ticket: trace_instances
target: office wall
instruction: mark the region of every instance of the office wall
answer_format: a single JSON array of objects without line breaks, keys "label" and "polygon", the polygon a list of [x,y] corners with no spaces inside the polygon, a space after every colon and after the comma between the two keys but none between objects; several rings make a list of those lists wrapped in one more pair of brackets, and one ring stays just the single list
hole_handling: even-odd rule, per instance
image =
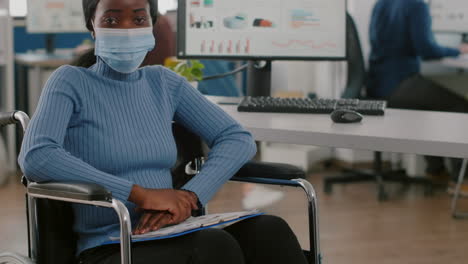
[{"label": "office wall", "polygon": [[[26,31],[26,27],[23,25],[18,25],[14,27],[14,47],[15,53],[23,53],[29,50],[44,49],[45,47],[45,34],[31,34]],[[67,49],[74,48],[80,44],[86,39],[91,39],[90,33],[65,33],[63,34],[56,34],[55,41],[56,48],[61,49]],[[22,24],[21,22],[18,24]]]}]

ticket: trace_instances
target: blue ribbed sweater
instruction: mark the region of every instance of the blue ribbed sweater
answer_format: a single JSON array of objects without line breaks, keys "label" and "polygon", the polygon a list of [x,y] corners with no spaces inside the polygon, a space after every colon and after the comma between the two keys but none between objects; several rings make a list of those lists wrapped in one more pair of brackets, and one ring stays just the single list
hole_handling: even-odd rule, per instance
[{"label": "blue ribbed sweater", "polygon": [[[129,209],[133,226],[137,225],[140,215],[134,211],[135,205],[127,200],[134,183],[146,188],[162,189],[172,187],[170,168],[175,164],[177,152],[170,122],[174,120],[202,137],[211,149],[207,160],[200,173],[183,187],[188,190],[195,192],[202,204],[206,204],[227,180],[246,162],[253,156],[256,150],[252,136],[217,106],[211,103],[178,75],[162,67],[144,67],[131,74],[120,74],[109,67],[101,59],[89,69],[69,66],[64,66],[55,71],[48,81],[41,96],[38,107],[26,133],[18,162],[28,179],[38,182],[51,181],[65,182],[70,181],[101,184],[112,192],[114,197],[124,202]],[[111,236],[119,236],[118,216],[110,209],[77,204],[74,208],[75,216],[75,230],[79,236],[77,252],[100,245]]]},{"label": "blue ribbed sweater", "polygon": [[422,0],[379,0],[373,9],[370,28],[370,38],[372,50],[370,55],[369,72],[368,95],[373,97],[382,98],[390,96],[402,81],[411,76],[420,72],[421,59],[435,59],[450,56],[457,56],[461,53],[456,49],[439,46],[435,40],[432,30],[432,22],[428,5]]}]

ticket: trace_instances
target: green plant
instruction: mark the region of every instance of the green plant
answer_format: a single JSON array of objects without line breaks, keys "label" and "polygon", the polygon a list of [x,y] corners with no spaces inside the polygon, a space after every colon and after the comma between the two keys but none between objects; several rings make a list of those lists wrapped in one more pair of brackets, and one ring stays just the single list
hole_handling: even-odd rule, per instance
[{"label": "green plant", "polygon": [[189,82],[200,81],[203,79],[203,72],[204,66],[200,61],[196,60],[184,60],[182,61],[178,61],[172,65],[171,64],[168,68],[172,70],[178,74],[186,78]]}]

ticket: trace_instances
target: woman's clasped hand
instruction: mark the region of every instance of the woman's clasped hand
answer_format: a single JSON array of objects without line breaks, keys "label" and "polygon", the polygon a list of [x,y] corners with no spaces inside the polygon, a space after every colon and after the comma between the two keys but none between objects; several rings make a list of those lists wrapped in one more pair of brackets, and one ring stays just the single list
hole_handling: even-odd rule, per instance
[{"label": "woman's clasped hand", "polygon": [[192,214],[192,210],[198,210],[198,207],[197,203],[198,199],[195,193],[183,190],[165,189],[148,189],[134,184],[129,200],[137,205],[137,210],[143,210],[144,213],[133,233],[138,235],[157,230],[167,225],[178,224],[189,218]]}]

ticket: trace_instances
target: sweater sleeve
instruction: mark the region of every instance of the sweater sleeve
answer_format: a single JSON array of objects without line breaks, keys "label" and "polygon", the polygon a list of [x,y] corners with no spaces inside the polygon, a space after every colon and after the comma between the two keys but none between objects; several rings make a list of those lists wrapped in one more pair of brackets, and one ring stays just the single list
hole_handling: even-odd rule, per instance
[{"label": "sweater sleeve", "polygon": [[256,146],[251,134],[244,129],[233,119],[220,108],[208,100],[185,80],[170,71],[166,71],[166,78],[168,81],[169,88],[175,90],[174,99],[175,114],[174,120],[201,137],[208,145],[211,149],[206,162],[198,175],[197,175],[182,188],[196,193],[201,203],[205,205],[221,187],[225,183],[248,161],[253,157],[256,152]]},{"label": "sweater sleeve", "polygon": [[103,186],[113,193],[114,198],[124,201],[128,199],[133,184],[129,181],[106,173],[95,168],[67,152],[63,147],[65,136],[71,121],[72,115],[79,113],[80,109],[80,103],[79,98],[74,90],[74,84],[79,83],[79,74],[71,66],[65,66],[58,69],[49,79],[41,96],[36,112],[30,123],[24,138],[20,155],[18,161],[23,172],[28,179],[37,182],[55,181],[62,182],[76,182],[95,183]]},{"label": "sweater sleeve", "polygon": [[428,5],[421,1],[419,1],[414,4],[409,13],[409,28],[413,45],[413,47],[417,54],[425,59],[436,59],[444,57],[451,57],[459,56],[460,54],[459,50],[452,48],[439,46],[436,41],[432,29],[432,21]]}]

